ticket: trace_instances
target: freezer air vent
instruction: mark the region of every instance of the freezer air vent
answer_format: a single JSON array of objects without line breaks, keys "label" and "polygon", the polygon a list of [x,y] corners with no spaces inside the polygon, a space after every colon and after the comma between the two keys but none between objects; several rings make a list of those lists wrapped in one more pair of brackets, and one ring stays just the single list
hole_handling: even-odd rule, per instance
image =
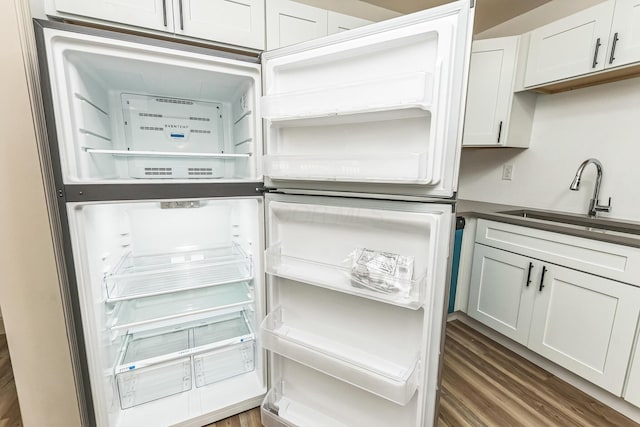
[{"label": "freezer air vent", "polygon": [[209,130],[205,130],[191,129],[190,131],[191,133],[204,134],[209,134],[212,132]]},{"label": "freezer air vent", "polygon": [[189,117],[189,120],[196,121],[210,121],[210,118],[202,117]]},{"label": "freezer air vent", "polygon": [[162,131],[165,129],[161,127],[142,126],[141,126],[140,127],[141,130],[154,131]]},{"label": "freezer air vent", "polygon": [[171,176],[173,173],[172,168],[144,168],[144,172],[146,176]]},{"label": "freezer air vent", "polygon": [[138,112],[139,116],[144,117],[153,117],[160,118],[164,116],[162,114],[158,114],[150,113]]},{"label": "freezer air vent", "polygon": [[188,175],[191,176],[212,176],[213,174],[213,169],[211,168],[188,168]]},{"label": "freezer air vent", "polygon": [[156,98],[157,103],[158,102],[167,103],[178,104],[189,105],[193,105],[193,101],[179,99],[165,98]]}]

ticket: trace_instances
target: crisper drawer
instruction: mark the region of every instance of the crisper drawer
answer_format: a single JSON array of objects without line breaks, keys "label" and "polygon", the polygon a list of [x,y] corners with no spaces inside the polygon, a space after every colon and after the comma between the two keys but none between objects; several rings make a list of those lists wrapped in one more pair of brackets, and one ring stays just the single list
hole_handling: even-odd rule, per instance
[{"label": "crisper drawer", "polygon": [[125,409],[155,400],[190,390],[192,387],[192,382],[191,361],[190,357],[185,357],[173,361],[127,372],[121,373],[116,375],[121,408]]},{"label": "crisper drawer", "polygon": [[255,345],[253,341],[244,343],[205,353],[194,355],[193,358],[196,386],[201,387],[254,370]]},{"label": "crisper drawer", "polygon": [[640,285],[640,249],[626,246],[531,228],[489,220],[479,219],[477,223],[476,242],[501,249],[593,274],[636,285]]}]

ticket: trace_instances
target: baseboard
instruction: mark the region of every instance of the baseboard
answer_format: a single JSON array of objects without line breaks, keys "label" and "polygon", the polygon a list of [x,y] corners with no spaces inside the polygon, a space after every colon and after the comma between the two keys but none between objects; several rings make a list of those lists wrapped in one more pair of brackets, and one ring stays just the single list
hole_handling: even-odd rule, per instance
[{"label": "baseboard", "polygon": [[457,311],[448,315],[447,321],[458,320],[519,355],[597,400],[638,423],[640,423],[640,408],[635,406],[578,376],[521,345],[513,341],[492,329],[471,318],[461,311]]}]

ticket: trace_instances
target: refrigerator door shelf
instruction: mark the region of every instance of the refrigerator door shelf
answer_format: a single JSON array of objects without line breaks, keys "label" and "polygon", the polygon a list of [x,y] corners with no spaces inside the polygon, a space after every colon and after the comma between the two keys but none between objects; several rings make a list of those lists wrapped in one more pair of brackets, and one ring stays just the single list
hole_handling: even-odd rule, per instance
[{"label": "refrigerator door shelf", "polygon": [[[346,84],[279,94],[262,97],[262,116],[273,126],[310,126],[317,125],[314,119],[347,115],[374,113],[381,111],[391,111],[399,109],[414,108],[425,110],[430,108],[433,91],[433,77],[431,73],[421,72],[415,72],[406,74],[394,75],[367,81],[351,82]],[[359,117],[363,121],[375,120],[379,118],[373,117]],[[299,120],[304,121],[304,124],[295,122]]]},{"label": "refrigerator door shelf", "polygon": [[336,420],[319,411],[293,400],[290,396],[286,396],[282,391],[287,389],[287,385],[280,380],[267,394],[261,406],[261,413],[262,423],[266,427],[347,427],[347,425]]},{"label": "refrigerator door shelf", "polygon": [[252,286],[247,282],[221,285],[212,287],[150,297],[133,299],[115,303],[114,314],[110,329],[114,331],[148,325],[166,324],[209,318],[213,315],[240,311],[254,302],[254,294]]},{"label": "refrigerator door shelf", "polygon": [[107,302],[114,302],[137,298],[166,294],[188,290],[249,281],[253,278],[252,260],[238,244],[227,247],[179,252],[157,255],[134,256],[130,251],[120,260],[111,273],[106,274],[104,279],[107,295]]},{"label": "refrigerator door shelf", "polygon": [[264,166],[265,174],[273,179],[279,180],[361,182],[399,184],[397,183],[416,184],[427,183],[431,181],[432,177],[428,175],[428,170],[425,166],[427,161],[427,153],[391,153],[382,155],[370,154],[349,154],[341,155],[337,153],[327,155],[323,154],[295,155],[273,155],[264,157]]},{"label": "refrigerator door shelf", "polygon": [[119,362],[115,368],[116,375],[145,368],[182,357],[241,344],[247,342],[253,341],[255,337],[244,312],[220,316],[209,319],[205,322],[201,321],[186,325],[180,329],[170,328],[165,328],[155,331],[127,334],[125,338]]},{"label": "refrigerator door shelf", "polygon": [[394,278],[384,275],[373,275],[372,280],[382,283],[392,283],[393,289],[386,292],[380,289],[373,288],[368,284],[353,276],[352,272],[350,267],[319,262],[282,254],[281,245],[277,244],[266,250],[265,257],[267,274],[274,276],[362,297],[415,310],[423,306],[423,294],[426,284],[426,274],[419,274],[417,279],[408,279]]},{"label": "refrigerator door shelf", "polygon": [[261,337],[265,348],[278,354],[377,395],[403,406],[408,403],[416,391],[421,373],[418,355],[411,364],[404,366],[394,361],[387,360],[352,346],[286,324],[286,312],[280,308],[276,308],[264,320],[261,326]]}]

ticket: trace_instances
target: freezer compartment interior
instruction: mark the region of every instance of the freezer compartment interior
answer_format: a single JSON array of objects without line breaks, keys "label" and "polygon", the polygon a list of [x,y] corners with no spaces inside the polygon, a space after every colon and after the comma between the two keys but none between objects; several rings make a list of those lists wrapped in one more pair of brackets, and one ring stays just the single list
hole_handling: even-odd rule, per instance
[{"label": "freezer compartment interior", "polygon": [[318,44],[314,48],[281,56],[265,56],[265,94],[261,102],[266,124],[267,156],[265,160],[265,175],[274,180],[299,180],[437,185],[441,179],[445,145],[450,143],[444,137],[448,104],[448,64],[452,57],[450,46],[454,23],[427,23],[410,27],[345,39],[334,45]]},{"label": "freezer compartment interior", "polygon": [[260,119],[257,115],[256,102],[260,89],[260,73],[258,65],[197,54],[153,47],[140,44],[46,29],[48,63],[51,80],[57,136],[65,182],[94,182],[108,180],[124,180],[257,179],[257,159],[261,154]]},{"label": "freezer compartment interior", "polygon": [[305,322],[300,326],[296,325],[299,313],[289,316],[289,311],[277,307],[265,319],[261,327],[261,335],[264,347],[273,352],[313,368],[401,405],[407,404],[414,394],[420,381],[420,352],[416,349],[411,356],[411,352],[400,360],[388,359],[381,354],[371,349],[376,348],[369,343],[367,347],[361,342],[346,340],[334,333],[330,335],[320,328],[314,328]]},{"label": "freezer compartment interior", "polygon": [[[331,289],[417,310],[423,305],[436,267],[436,248],[439,230],[439,216],[416,212],[406,212],[377,208],[374,204],[371,208],[351,206],[329,206],[275,201],[269,203],[271,233],[266,257],[267,271],[270,275],[291,279],[307,284]],[[379,255],[382,264],[362,271],[360,261],[363,251]],[[398,275],[395,270],[401,267],[400,263],[403,259],[413,261],[405,275]]]},{"label": "freezer compartment interior", "polygon": [[422,423],[418,402],[420,397],[417,393],[407,405],[398,405],[287,359],[276,355],[272,363],[275,380],[261,407],[262,422],[267,427],[330,427],[357,426],[379,427],[396,426],[419,427],[428,423]]}]

